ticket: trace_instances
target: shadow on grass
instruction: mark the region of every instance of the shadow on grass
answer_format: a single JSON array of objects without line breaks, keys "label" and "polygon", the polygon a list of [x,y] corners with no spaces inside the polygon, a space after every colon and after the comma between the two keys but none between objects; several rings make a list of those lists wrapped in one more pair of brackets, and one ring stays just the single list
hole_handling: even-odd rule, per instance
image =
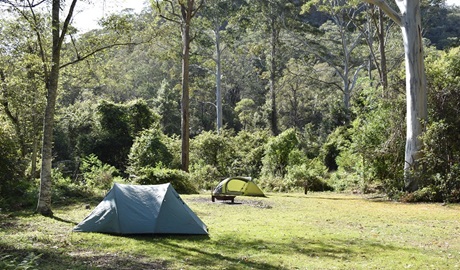
[{"label": "shadow on grass", "polygon": [[336,239],[327,243],[319,240],[300,238],[294,239],[288,243],[280,243],[268,240],[260,240],[246,241],[239,238],[230,236],[216,241],[211,238],[201,237],[196,237],[192,238],[175,236],[160,238],[134,237],[144,245],[154,245],[163,250],[168,250],[173,253],[175,258],[181,258],[185,260],[185,264],[190,267],[199,267],[210,266],[231,269],[292,269],[283,265],[283,262],[270,263],[266,261],[275,258],[280,258],[282,254],[292,258],[303,257],[303,260],[307,262],[312,259],[352,260],[356,258],[362,258],[380,252],[388,251],[395,252],[402,250],[406,248],[389,245],[385,245],[367,240],[344,240]]},{"label": "shadow on grass", "polygon": [[78,223],[73,221],[68,220],[58,217],[55,215],[51,217],[50,218],[60,222],[68,223],[69,224],[78,225]]},{"label": "shadow on grass", "polygon": [[0,266],[3,255],[7,254],[10,265],[12,260],[16,262],[15,264],[26,263],[28,259],[36,256],[40,256],[38,260],[27,265],[31,269],[54,269],[93,270],[100,269],[104,270],[123,269],[168,269],[166,261],[156,260],[152,260],[146,257],[124,254],[90,251],[75,251],[66,253],[50,249],[17,249],[10,247],[5,247],[0,244]]},{"label": "shadow on grass", "polygon": [[[188,269],[221,269],[266,269],[270,270],[281,269],[292,269],[292,266],[285,266],[291,263],[276,260],[285,256],[286,260],[298,260],[306,262],[302,267],[308,268],[308,262],[312,260],[328,262],[332,261],[350,261],[359,260],[383,252],[398,252],[412,249],[399,246],[385,245],[371,240],[361,239],[332,239],[326,242],[320,240],[302,237],[296,237],[282,243],[275,240],[267,239],[245,240],[232,235],[222,236],[218,239],[214,239],[206,235],[135,235],[129,236],[90,237],[83,241],[96,241],[85,248],[75,243],[69,246],[56,249],[50,245],[44,245],[40,248],[20,249],[0,243],[0,255],[5,254],[12,255],[20,260],[31,254],[40,255],[38,269],[176,269],[177,266]],[[126,248],[126,241],[135,241],[134,245],[142,252],[132,251]],[[110,251],[100,246],[110,246]],[[114,252],[114,244],[119,246]]]}]

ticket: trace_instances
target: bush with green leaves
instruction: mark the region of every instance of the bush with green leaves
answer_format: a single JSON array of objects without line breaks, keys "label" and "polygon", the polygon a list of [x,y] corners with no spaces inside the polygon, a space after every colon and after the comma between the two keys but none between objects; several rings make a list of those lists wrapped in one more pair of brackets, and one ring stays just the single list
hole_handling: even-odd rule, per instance
[{"label": "bush with green leaves", "polygon": [[262,171],[262,177],[278,177],[283,178],[287,172],[287,168],[289,164],[289,159],[291,152],[298,148],[299,142],[295,129],[288,129],[279,135],[275,137],[270,138],[265,147],[264,155],[262,163],[263,164]]},{"label": "bush with green leaves", "polygon": [[281,191],[290,191],[302,189],[308,184],[311,190],[329,190],[331,189],[324,179],[327,175],[327,168],[315,159],[312,160],[308,158],[305,149],[300,149],[300,146],[297,133],[294,129],[288,129],[276,137],[271,137],[265,146],[262,171],[259,181],[260,185],[266,190]]},{"label": "bush with green leaves", "polygon": [[427,80],[429,84],[429,90],[428,104],[430,119],[426,126],[426,130],[421,139],[423,143],[422,156],[419,167],[423,169],[418,175],[421,190],[429,188],[432,192],[436,192],[437,196],[429,196],[437,201],[460,202],[460,145],[458,144],[460,131],[460,106],[460,46],[445,52],[438,51],[430,53],[426,62],[427,69]]},{"label": "bush with green leaves", "polygon": [[149,167],[145,167],[140,170],[138,175],[134,179],[133,177],[135,183],[145,185],[154,185],[167,183],[171,183],[174,188],[178,193],[185,194],[189,194],[198,193],[197,188],[191,183],[189,174],[181,170],[162,168]]},{"label": "bush with green leaves", "polygon": [[99,101],[99,103],[87,101],[76,103],[59,111],[57,117],[55,132],[55,152],[57,157],[54,161],[70,160],[74,162],[74,169],[78,168],[79,157],[93,154],[97,155],[100,160],[117,168],[121,173],[125,173],[126,168],[128,164],[128,155],[134,140],[142,131],[150,128],[159,122],[159,116],[151,110],[145,101],[141,100],[135,100],[125,104],[118,104],[106,101]]},{"label": "bush with green leaves", "polygon": [[327,181],[325,180],[328,176],[328,169],[322,163],[319,159],[315,159],[311,160],[307,160],[300,164],[296,164],[288,167],[288,172],[286,176],[284,181],[286,190],[305,189],[309,191],[332,191],[333,187],[329,185]]},{"label": "bush with green leaves", "polygon": [[263,158],[265,150],[265,145],[268,141],[270,137],[268,130],[255,130],[253,131],[241,131],[233,138],[232,142],[235,153],[235,158],[232,163],[231,170],[231,175],[249,176],[254,178],[258,178],[260,176],[263,164],[262,163]]},{"label": "bush with green leaves", "polygon": [[91,154],[88,156],[84,157],[81,161],[80,169],[81,175],[86,186],[95,189],[100,189],[105,190],[110,189],[114,181],[115,177],[117,177],[119,173],[117,169],[113,166],[103,163],[95,154]]},{"label": "bush with green leaves", "polygon": [[129,154],[129,163],[128,172],[132,175],[136,175],[138,171],[145,167],[155,167],[172,168],[174,157],[168,147],[164,142],[168,139],[158,128],[152,128],[141,132],[134,142]]},{"label": "bush with green leaves", "polygon": [[7,125],[0,125],[0,205],[7,205],[11,203],[10,198],[14,201],[26,191],[28,183],[25,180],[25,176],[24,174],[26,166],[20,156],[19,148],[13,137],[13,132],[10,131]]},{"label": "bush with green leaves", "polygon": [[341,127],[328,137],[328,141],[323,148],[321,154],[329,169],[336,167],[335,171],[331,173],[330,184],[337,190],[352,190],[366,193],[384,190],[390,196],[396,195],[403,189],[403,171],[405,127],[405,108],[403,99],[397,97],[393,100],[382,99],[373,87],[362,91],[360,96],[361,110],[356,112],[357,116],[349,127]]},{"label": "bush with green leaves", "polygon": [[216,167],[206,164],[196,162],[191,165],[190,170],[190,179],[193,183],[195,185],[200,189],[206,190],[210,190],[216,187],[219,182],[225,178],[217,169]]},{"label": "bush with green leaves", "polygon": [[268,131],[261,130],[250,132],[246,131],[242,131],[235,135],[231,132],[227,130],[223,130],[218,134],[215,132],[205,132],[194,138],[191,143],[191,162],[190,171],[192,181],[197,184],[199,188],[207,190],[215,187],[221,180],[230,176],[248,176],[256,178],[260,175],[262,164],[262,159],[264,152],[264,146],[268,139],[269,135]]},{"label": "bush with green leaves", "polygon": [[191,140],[190,145],[190,155],[191,165],[196,164],[205,164],[214,167],[222,177],[231,174],[232,165],[237,156],[236,157],[235,145],[231,142],[234,135],[232,131],[223,129],[218,133],[214,131],[209,131],[203,132]]}]

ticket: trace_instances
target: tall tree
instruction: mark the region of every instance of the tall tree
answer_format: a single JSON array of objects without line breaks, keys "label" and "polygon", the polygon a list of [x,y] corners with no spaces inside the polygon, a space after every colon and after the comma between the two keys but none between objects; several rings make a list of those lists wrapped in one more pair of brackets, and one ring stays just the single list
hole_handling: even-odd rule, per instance
[{"label": "tall tree", "polygon": [[407,191],[412,192],[419,188],[418,180],[411,174],[420,170],[417,165],[421,156],[420,152],[422,145],[420,137],[424,130],[424,123],[427,118],[427,94],[426,77],[423,56],[423,48],[421,18],[420,0],[395,0],[400,12],[400,14],[388,5],[387,1],[383,0],[362,0],[376,5],[380,8],[393,20],[400,26],[402,32],[405,51],[406,83],[406,136],[405,159],[404,169],[405,177],[405,187]]},{"label": "tall tree", "polygon": [[[77,0],[72,0],[70,7],[64,22],[61,27],[60,15],[61,11],[61,0],[52,0],[52,14],[51,18],[52,40],[51,63],[44,61],[45,75],[45,81],[47,92],[47,99],[44,118],[43,129],[42,154],[42,160],[40,180],[40,188],[37,208],[37,212],[46,216],[52,216],[51,203],[51,189],[52,181],[51,177],[52,161],[53,128],[59,78],[61,50],[64,40]],[[45,57],[45,51],[41,54]]]},{"label": "tall tree", "polygon": [[181,166],[182,170],[188,171],[189,167],[190,129],[190,114],[189,110],[190,106],[189,68],[190,64],[190,44],[192,40],[191,33],[191,27],[192,19],[204,3],[204,0],[200,0],[198,3],[194,0],[156,0],[156,6],[160,12],[160,16],[165,19],[180,24],[182,43],[182,85],[181,108],[181,137],[182,143]]},{"label": "tall tree", "polygon": [[214,43],[214,53],[212,57],[215,63],[215,80],[216,88],[215,92],[216,100],[215,104],[216,110],[216,125],[218,134],[223,125],[222,93],[222,55],[226,47],[222,34],[225,33],[230,18],[235,11],[237,7],[242,4],[234,1],[211,0],[206,2],[206,6],[203,8],[203,12],[201,14],[207,27],[211,29],[203,32],[208,33],[213,33],[209,35]]},{"label": "tall tree", "polygon": [[[249,14],[248,19],[251,23],[256,32],[260,34],[264,44],[261,46],[266,46],[264,58],[265,59],[264,68],[267,72],[263,74],[268,80],[268,120],[271,131],[273,135],[279,135],[279,131],[277,100],[277,83],[284,65],[289,59],[286,55],[283,46],[284,39],[283,36],[286,29],[292,30],[299,25],[300,20],[299,16],[302,5],[305,1],[260,0],[247,1]],[[258,13],[262,16],[253,16]]]},{"label": "tall tree", "polygon": [[351,3],[343,1],[329,1],[313,0],[303,7],[305,11],[309,11],[313,4],[320,10],[330,15],[331,20],[323,24],[320,28],[323,34],[321,38],[318,35],[310,36],[310,40],[302,40],[308,52],[315,55],[319,60],[328,64],[335,72],[339,77],[340,82],[326,81],[327,84],[336,86],[343,93],[343,107],[348,119],[352,94],[356,84],[360,70],[366,66],[362,57],[358,55],[358,48],[364,41],[362,32],[357,31],[354,24],[362,12],[363,8],[363,4],[356,6]]},{"label": "tall tree", "polygon": [[[54,118],[59,80],[59,76],[62,45],[70,23],[77,0],[72,0],[69,7],[67,15],[62,23],[60,19],[60,14],[63,7],[64,1],[54,0],[51,3],[51,43],[46,43],[44,31],[47,27],[43,27],[42,21],[39,15],[39,10],[43,10],[42,5],[46,5],[47,1],[36,1],[32,0],[26,1],[18,1],[2,0],[10,6],[28,22],[30,27],[36,36],[39,48],[39,54],[41,58],[43,71],[43,77],[47,93],[46,98],[46,104],[43,123],[42,156],[40,179],[40,185],[38,202],[36,211],[41,214],[47,216],[52,216],[51,203],[51,189],[52,181],[51,177],[53,136]],[[52,44],[49,48],[47,44]]]}]

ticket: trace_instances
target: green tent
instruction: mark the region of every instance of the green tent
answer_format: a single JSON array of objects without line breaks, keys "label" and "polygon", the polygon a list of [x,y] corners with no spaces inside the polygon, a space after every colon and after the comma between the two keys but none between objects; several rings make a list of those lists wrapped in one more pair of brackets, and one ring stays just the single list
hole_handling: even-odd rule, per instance
[{"label": "green tent", "polygon": [[73,229],[74,231],[85,232],[97,232],[121,234],[208,234],[207,227],[185,203],[174,189],[171,184],[151,185],[128,185],[115,183],[113,187],[95,209],[81,222]]},{"label": "green tent", "polygon": [[212,193],[213,197],[222,196],[235,196],[239,195],[244,196],[256,196],[265,197],[263,191],[253,182],[251,177],[231,177],[225,179],[219,183]]}]

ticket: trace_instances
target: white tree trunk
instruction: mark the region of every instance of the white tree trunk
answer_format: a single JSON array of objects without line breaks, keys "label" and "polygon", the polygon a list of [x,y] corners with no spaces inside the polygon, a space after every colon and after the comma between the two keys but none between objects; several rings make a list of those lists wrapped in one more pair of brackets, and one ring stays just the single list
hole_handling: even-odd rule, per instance
[{"label": "white tree trunk", "polygon": [[215,38],[216,60],[216,104],[217,126],[217,132],[219,133],[222,127],[222,107],[221,86],[221,56],[222,52],[220,46],[220,25],[216,23],[215,34]]},{"label": "white tree trunk", "polygon": [[363,1],[374,4],[381,8],[384,12],[400,26],[402,31],[405,51],[406,81],[406,141],[404,170],[405,182],[405,189],[411,193],[419,188],[418,180],[413,176],[413,172],[417,172],[420,168],[417,167],[417,162],[421,156],[421,142],[419,136],[424,132],[424,123],[427,118],[427,92],[426,79],[423,56],[423,48],[420,5],[420,0],[395,0],[400,10],[401,14],[399,14],[390,7],[385,0],[363,0]]},{"label": "white tree trunk", "polygon": [[420,1],[416,0],[398,0],[397,3],[402,15],[402,24],[401,28],[403,37],[405,52],[406,80],[406,122],[407,126],[406,135],[405,163],[404,167],[405,177],[405,186],[406,190],[411,192],[418,189],[418,183],[411,175],[412,170],[417,170],[417,161],[420,157],[421,143],[419,137],[424,130],[424,122],[427,117],[427,94],[425,73],[423,55],[423,47],[420,8]]}]

